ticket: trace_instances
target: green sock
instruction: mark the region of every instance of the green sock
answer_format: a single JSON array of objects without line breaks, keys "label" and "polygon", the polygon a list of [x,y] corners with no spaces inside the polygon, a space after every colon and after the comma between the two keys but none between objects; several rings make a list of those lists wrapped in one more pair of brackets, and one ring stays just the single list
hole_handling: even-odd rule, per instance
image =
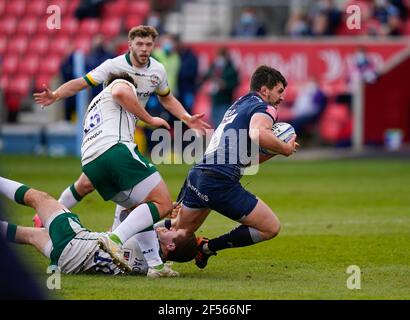
[{"label": "green sock", "polygon": [[109,237],[112,241],[119,245],[122,245],[122,242],[118,236],[114,234],[110,234]]}]

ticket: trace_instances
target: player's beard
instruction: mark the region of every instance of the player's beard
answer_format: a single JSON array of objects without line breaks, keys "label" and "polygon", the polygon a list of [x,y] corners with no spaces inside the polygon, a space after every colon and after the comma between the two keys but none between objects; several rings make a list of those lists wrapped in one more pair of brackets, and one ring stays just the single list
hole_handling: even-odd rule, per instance
[{"label": "player's beard", "polygon": [[146,65],[148,61],[149,57],[149,54],[144,54],[147,56],[142,58],[140,55],[139,55],[133,50],[131,50],[131,53],[135,60],[139,65],[140,67]]}]

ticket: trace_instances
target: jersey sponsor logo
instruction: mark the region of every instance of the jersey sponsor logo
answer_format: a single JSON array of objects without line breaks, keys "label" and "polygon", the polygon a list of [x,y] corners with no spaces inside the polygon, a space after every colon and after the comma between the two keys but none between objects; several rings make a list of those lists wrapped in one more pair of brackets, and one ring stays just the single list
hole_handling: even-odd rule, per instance
[{"label": "jersey sponsor logo", "polygon": [[152,94],[151,93],[150,91],[145,91],[147,92],[137,92],[137,96],[140,97],[148,97]]},{"label": "jersey sponsor logo", "polygon": [[153,86],[156,86],[154,87],[158,86],[158,85],[160,81],[159,75],[158,77],[156,74],[152,74],[154,75],[151,75],[150,80]]},{"label": "jersey sponsor logo", "polygon": [[85,144],[89,142],[94,139],[102,133],[102,130],[99,131],[86,139],[83,144]]}]

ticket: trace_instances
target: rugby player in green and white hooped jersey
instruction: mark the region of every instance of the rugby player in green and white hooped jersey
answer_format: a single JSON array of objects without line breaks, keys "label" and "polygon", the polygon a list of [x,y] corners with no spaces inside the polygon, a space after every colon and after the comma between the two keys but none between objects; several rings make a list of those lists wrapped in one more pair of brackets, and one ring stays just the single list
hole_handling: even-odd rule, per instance
[{"label": "rugby player in green and white hooped jersey", "polygon": [[[172,94],[167,85],[166,74],[163,66],[151,56],[155,41],[158,35],[157,31],[153,27],[147,26],[139,26],[131,29],[128,36],[129,40],[129,51],[127,54],[108,60],[98,67],[87,74],[85,77],[72,80],[62,85],[52,93],[47,87],[43,92],[34,94],[35,101],[40,105],[47,106],[60,99],[71,96],[90,85],[97,85],[104,81],[111,70],[117,72],[122,71],[127,72],[132,78],[137,80],[137,95],[143,107],[148,99],[150,93],[157,93],[161,104],[171,113],[179,119],[185,122],[189,128],[196,129],[203,133],[205,128],[211,128],[208,124],[202,121],[203,114],[189,115],[177,99]],[[78,180],[61,194],[59,201],[64,204],[67,208],[72,208],[86,195],[95,189],[89,179],[83,173]],[[153,231],[147,231],[136,235],[139,239],[141,246],[148,255],[153,252],[151,246],[155,241],[155,235]],[[154,265],[159,263],[158,256],[153,256],[152,259],[147,258]],[[117,207],[115,217],[118,217],[123,208]]]},{"label": "rugby player in green and white hooped jersey", "polygon": [[[71,212],[63,205],[46,193],[28,187],[18,182],[0,177],[0,193],[14,202],[34,208],[39,215],[46,228],[34,228],[19,226],[0,220],[0,240],[6,239],[10,242],[33,245],[38,250],[51,260],[49,264],[58,266],[61,272],[68,274],[95,271],[114,275],[126,271],[145,275],[148,271],[148,266],[135,238],[129,239],[124,245],[124,255],[118,260],[114,261],[109,254],[99,247],[98,238],[105,233],[93,232],[83,227],[77,215]],[[197,253],[195,236],[189,239],[181,238],[178,231],[157,227],[156,231],[163,259],[183,262],[191,260]]]}]

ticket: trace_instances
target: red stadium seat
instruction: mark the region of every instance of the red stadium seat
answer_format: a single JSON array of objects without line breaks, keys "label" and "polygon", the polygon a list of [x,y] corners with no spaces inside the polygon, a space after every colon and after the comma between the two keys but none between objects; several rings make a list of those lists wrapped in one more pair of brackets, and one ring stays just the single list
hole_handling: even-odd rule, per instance
[{"label": "red stadium seat", "polygon": [[118,0],[114,2],[109,2],[104,5],[103,12],[103,17],[118,17],[118,18],[122,17],[127,13],[128,7],[128,0]]},{"label": "red stadium seat", "polygon": [[18,70],[20,74],[25,74],[31,76],[35,75],[37,72],[40,66],[40,60],[37,54],[32,54],[24,56],[24,59],[20,60]]},{"label": "red stadium seat", "polygon": [[22,21],[18,23],[17,28],[17,34],[28,35],[30,36],[36,33],[38,24],[37,18],[29,16],[22,19]]},{"label": "red stadium seat", "polygon": [[59,33],[71,36],[75,35],[78,32],[79,28],[79,24],[78,20],[73,17],[67,17],[62,20],[61,26],[61,30],[59,30]]},{"label": "red stadium seat", "polygon": [[52,75],[48,74],[43,74],[43,73],[36,76],[34,83],[34,91],[38,92],[43,90],[43,85],[45,85],[48,87],[50,87],[50,83],[52,78]]},{"label": "red stadium seat", "polygon": [[[350,123],[350,116],[348,107],[346,105],[334,103],[327,106],[319,122],[320,128],[320,135],[324,141],[332,143],[336,143],[343,138],[346,138],[346,129],[349,129]],[[347,136],[349,133],[347,131]]]},{"label": "red stadium seat", "polygon": [[29,51],[34,53],[41,54],[45,53],[48,49],[49,45],[49,38],[45,35],[38,35],[34,37],[29,41],[29,45],[28,49]]},{"label": "red stadium seat", "polygon": [[0,20],[0,29],[2,34],[7,35],[14,35],[17,26],[17,22],[15,17],[7,16],[6,17],[2,17]]},{"label": "red stadium seat", "polygon": [[26,1],[24,0],[14,0],[12,1],[8,1],[6,6],[5,13],[6,15],[11,16],[21,16],[25,11],[26,5]]},{"label": "red stadium seat", "polygon": [[8,84],[8,91],[11,93],[19,95],[22,97],[26,96],[28,94],[30,87],[30,77],[24,74],[19,74],[13,78]]},{"label": "red stadium seat", "polygon": [[139,25],[143,23],[144,18],[140,15],[128,15],[125,20],[125,26],[126,30],[130,30],[131,28]]},{"label": "red stadium seat", "polygon": [[61,62],[62,58],[61,55],[57,54],[50,54],[43,59],[44,61],[45,62],[41,64],[41,72],[44,74],[53,75],[57,73],[60,67]]},{"label": "red stadium seat", "polygon": [[6,36],[2,35],[0,35],[0,56],[4,56],[3,55],[7,48],[8,42],[8,38]]},{"label": "red stadium seat", "polygon": [[6,3],[6,1],[4,0],[0,0],[0,16],[2,16],[5,11]]},{"label": "red stadium seat", "polygon": [[32,0],[27,3],[26,14],[26,15],[31,16],[36,16],[34,17],[42,16],[46,14],[47,2],[47,0]]},{"label": "red stadium seat", "polygon": [[2,74],[0,77],[0,90],[4,90],[3,91],[7,90],[9,81],[9,79],[8,75],[6,75]]},{"label": "red stadium seat", "polygon": [[121,28],[121,19],[116,17],[112,17],[114,18],[105,18],[102,23],[101,26],[101,32],[105,37],[106,39],[110,39],[116,36],[120,32]]},{"label": "red stadium seat", "polygon": [[2,62],[2,74],[13,74],[16,72],[18,65],[18,60],[19,60],[18,56],[17,56],[13,54],[9,54],[5,56]]},{"label": "red stadium seat", "polygon": [[92,38],[88,36],[82,36],[84,37],[77,38],[74,45],[76,49],[80,50],[81,51],[85,54],[87,54],[90,52],[92,43]]},{"label": "red stadium seat", "polygon": [[127,12],[133,15],[139,15],[143,17],[144,18],[147,16],[150,11],[150,5],[148,1],[131,1],[127,8]]},{"label": "red stadium seat", "polygon": [[65,55],[70,48],[70,37],[66,35],[63,34],[63,35],[57,37],[53,39],[50,43],[49,51],[60,55]]},{"label": "red stadium seat", "polygon": [[27,49],[28,41],[27,37],[22,35],[20,35],[16,37],[11,39],[9,42],[8,48],[8,52],[16,54],[21,54],[25,53],[26,49]]},{"label": "red stadium seat", "polygon": [[99,33],[100,27],[100,22],[98,19],[86,18],[88,19],[83,19],[80,24],[81,35],[89,35],[91,36],[96,34]]},{"label": "red stadium seat", "polygon": [[30,84],[31,82],[29,77],[25,75],[18,75],[10,79],[7,85],[7,88],[4,95],[6,104],[9,111],[18,111],[21,101],[24,97],[28,95],[30,88]]}]

